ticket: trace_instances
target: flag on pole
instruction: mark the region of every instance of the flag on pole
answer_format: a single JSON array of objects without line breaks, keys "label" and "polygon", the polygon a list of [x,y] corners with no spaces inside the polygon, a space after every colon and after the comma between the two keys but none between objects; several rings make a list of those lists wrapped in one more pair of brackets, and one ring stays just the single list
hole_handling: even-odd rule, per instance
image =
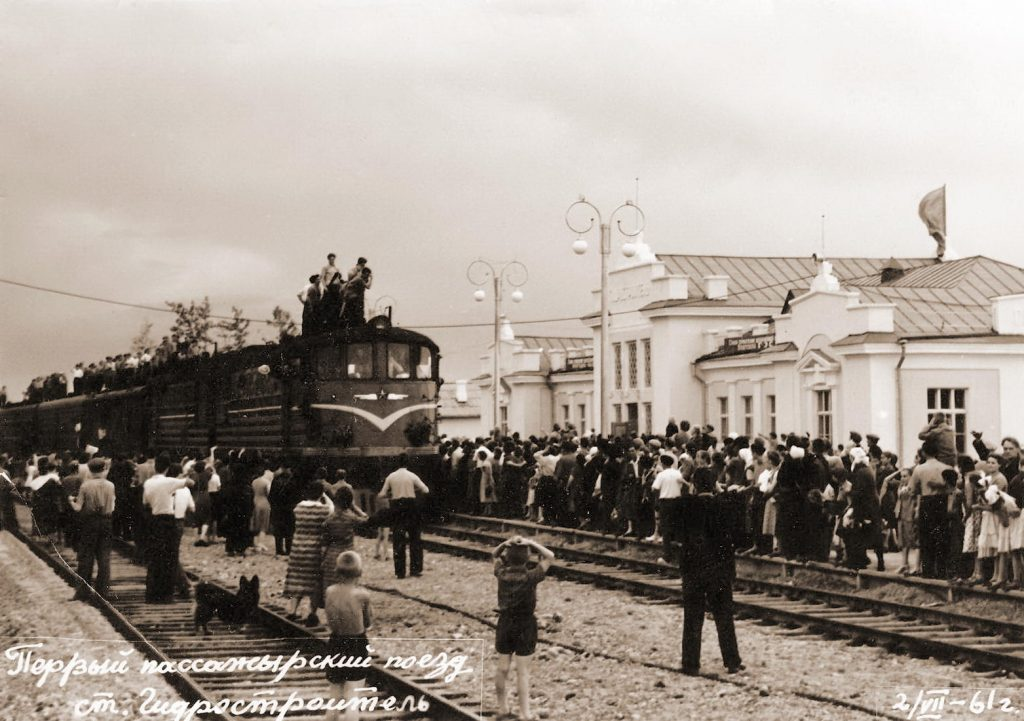
[{"label": "flag on pole", "polygon": [[926,225],[929,233],[935,240],[937,244],[937,258],[941,260],[945,254],[946,242],[946,201],[945,194],[946,186],[941,187],[930,192],[923,197],[919,205],[919,216]]}]

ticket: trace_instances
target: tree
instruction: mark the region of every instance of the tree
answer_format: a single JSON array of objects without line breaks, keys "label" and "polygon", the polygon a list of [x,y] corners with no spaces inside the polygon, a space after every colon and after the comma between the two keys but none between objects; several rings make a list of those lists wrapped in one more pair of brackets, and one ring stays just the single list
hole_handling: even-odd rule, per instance
[{"label": "tree", "polygon": [[203,302],[198,304],[193,300],[187,306],[182,303],[174,302],[164,302],[177,316],[171,327],[171,335],[176,335],[180,346],[186,347],[188,355],[197,355],[206,350],[213,343],[210,334],[213,324],[210,318],[211,310],[208,297],[204,297]]},{"label": "tree", "polygon": [[276,329],[279,340],[283,340],[284,338],[296,336],[298,332],[298,328],[291,316],[290,312],[284,310],[279,306],[275,306],[272,312],[271,326]]},{"label": "tree", "polygon": [[222,321],[216,324],[217,329],[222,332],[220,337],[224,340],[222,348],[227,351],[237,350],[245,347],[248,335],[248,329],[251,321],[243,317],[243,309],[232,306],[232,317],[230,320]]},{"label": "tree", "polygon": [[147,320],[142,325],[138,334],[133,339],[131,343],[131,351],[136,355],[140,355],[148,348],[153,347],[155,343],[151,335],[153,324]]}]

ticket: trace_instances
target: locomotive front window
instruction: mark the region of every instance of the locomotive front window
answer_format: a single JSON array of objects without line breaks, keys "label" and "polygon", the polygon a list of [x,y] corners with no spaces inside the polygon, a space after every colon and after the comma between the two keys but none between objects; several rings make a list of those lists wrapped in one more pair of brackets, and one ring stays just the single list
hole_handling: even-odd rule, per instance
[{"label": "locomotive front window", "polygon": [[417,347],[418,357],[418,361],[416,365],[416,375],[417,379],[428,379],[432,378],[432,355],[430,349],[424,346]]},{"label": "locomotive front window", "polygon": [[412,363],[411,362],[411,350],[409,345],[403,344],[388,344],[388,377],[394,379],[409,379],[411,376]]},{"label": "locomotive front window", "polygon": [[350,379],[368,379],[373,377],[373,353],[371,344],[363,343],[348,345],[347,374]]}]

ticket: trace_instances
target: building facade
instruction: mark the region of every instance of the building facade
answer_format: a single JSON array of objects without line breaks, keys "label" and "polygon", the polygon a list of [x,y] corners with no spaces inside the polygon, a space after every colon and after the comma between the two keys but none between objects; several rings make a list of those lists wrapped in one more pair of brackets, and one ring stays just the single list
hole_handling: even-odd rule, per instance
[{"label": "building facade", "polygon": [[[851,431],[878,434],[883,445],[904,457],[918,447],[917,435],[932,413],[942,410],[952,418],[960,448],[970,451],[970,431],[980,431],[991,441],[1024,431],[1017,409],[1024,406],[1024,390],[1016,380],[1024,371],[1024,269],[980,256],[960,260],[852,258],[745,257],[643,254],[610,270],[608,282],[610,315],[606,397],[610,426],[605,432],[661,433],[670,418],[715,426],[717,435],[799,432],[843,443]],[[503,349],[503,416],[509,429],[532,433],[569,420],[575,427],[594,427],[595,374],[600,373],[601,316],[596,311],[580,319],[592,330],[590,340],[572,339],[573,348],[545,347],[541,341],[522,339]],[[487,374],[476,379],[482,389],[490,387]],[[488,401],[482,400],[482,416],[489,419]]]}]

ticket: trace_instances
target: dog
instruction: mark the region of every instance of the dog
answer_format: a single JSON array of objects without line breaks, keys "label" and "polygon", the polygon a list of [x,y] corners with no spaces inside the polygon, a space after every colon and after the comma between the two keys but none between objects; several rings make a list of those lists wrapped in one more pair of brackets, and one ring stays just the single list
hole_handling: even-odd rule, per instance
[{"label": "dog", "polygon": [[248,621],[260,602],[259,577],[255,574],[250,580],[240,576],[238,593],[233,594],[207,583],[199,583],[195,591],[194,630],[198,634],[201,627],[205,635],[210,635],[207,625],[215,614],[233,631]]}]

